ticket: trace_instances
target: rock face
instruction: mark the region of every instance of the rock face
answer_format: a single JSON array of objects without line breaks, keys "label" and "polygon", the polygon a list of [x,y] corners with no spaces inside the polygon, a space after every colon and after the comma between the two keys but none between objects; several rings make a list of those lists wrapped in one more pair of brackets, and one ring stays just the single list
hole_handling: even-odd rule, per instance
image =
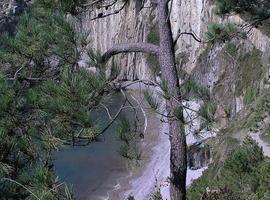
[{"label": "rock face", "polygon": [[204,144],[199,144],[201,145],[193,145],[188,148],[188,164],[189,168],[194,170],[199,169],[205,167],[207,167],[211,160],[211,152],[209,146],[208,146]]},{"label": "rock face", "polygon": [[[176,44],[176,62],[179,69],[183,69],[195,79],[199,84],[208,88],[221,102],[224,112],[233,116],[244,107],[244,97],[247,92],[245,87],[241,92],[237,89],[238,83],[231,79],[236,77],[224,73],[230,69],[231,73],[239,75],[233,61],[228,61],[228,58],[224,58],[224,50],[227,46],[217,44],[213,46],[195,41],[190,35],[182,35],[178,40]],[[118,3],[110,9],[102,8],[98,9],[94,9],[90,6],[86,7],[85,11],[77,18],[77,29],[81,32],[87,33],[88,37],[89,47],[96,49],[103,52],[110,48],[113,44],[127,42],[147,41],[152,32],[155,32],[156,16],[155,8],[148,8],[150,2],[148,1],[145,8],[138,12],[142,1],[129,1],[126,7],[117,14],[105,18],[90,20],[95,17],[108,14],[120,8],[124,3]],[[174,37],[180,32],[192,32],[204,42],[208,24],[215,22],[232,22],[240,24],[244,22],[239,16],[234,16],[222,18],[215,15],[213,1],[211,0],[178,0],[173,2],[171,14],[170,18]],[[155,80],[157,75],[158,68],[157,64],[150,63],[147,55],[139,53],[132,53],[127,55],[123,54],[116,56],[112,61],[122,68],[118,79],[123,80],[150,79]],[[262,53],[260,56],[264,68],[270,55],[270,38],[258,29],[252,29],[247,36],[247,40],[243,41],[238,41],[235,43],[241,43],[244,49],[249,49],[256,48]],[[219,82],[226,80],[224,88],[220,87]],[[256,88],[262,90],[261,82],[256,84]],[[226,91],[221,94],[220,89]],[[264,72],[267,77],[269,72]],[[229,94],[227,99],[225,94]],[[216,88],[218,84],[220,88]]]},{"label": "rock face", "polygon": [[[173,1],[172,11],[171,15],[171,19],[172,29],[174,37],[176,37],[179,32],[193,32],[198,38],[203,39],[204,38],[204,34],[207,29],[208,24],[212,16],[212,7],[209,0],[185,0],[183,1]],[[198,57],[202,52],[205,46],[205,44],[196,41],[189,35],[182,35],[178,40],[176,46],[176,61],[180,67],[183,67],[189,74],[195,68]]]},{"label": "rock face", "polygon": [[[155,8],[148,8],[150,2],[148,1],[143,9],[139,13],[137,8],[141,5],[139,0],[137,1],[130,1],[126,7],[117,14],[105,18],[97,19],[92,21],[91,19],[97,16],[105,15],[122,7],[122,3],[118,3],[111,9],[102,8],[92,11],[91,6],[87,7],[83,13],[77,18],[77,27],[80,32],[83,32],[88,34],[89,47],[99,50],[103,52],[116,43],[146,41],[148,37],[155,30],[156,18],[155,20],[156,12]],[[206,0],[186,0],[184,1],[173,1],[171,15],[172,31],[175,38],[177,35],[178,31],[185,32],[194,32],[199,37],[201,38],[206,29],[210,13],[208,9],[209,2]],[[151,78],[155,79],[152,68],[157,66],[151,66],[147,61],[147,55],[136,53],[137,54],[121,55],[115,58],[115,62],[122,67],[120,79],[126,79],[130,80]],[[176,47],[176,55],[177,63],[186,69],[190,73],[195,66],[197,58],[201,51],[203,44],[198,43],[190,35],[183,35],[178,41]]]},{"label": "rock face", "polygon": [[[77,17],[77,28],[80,32],[88,33],[88,38],[89,47],[93,48],[102,52],[104,52],[114,44],[128,42],[137,42],[146,41],[147,35],[155,24],[155,12],[153,8],[144,8],[141,12],[137,12],[140,5],[140,1],[129,1],[129,3],[117,14],[94,20],[90,20],[98,16],[105,15],[119,9],[123,6],[123,3],[118,3],[110,9],[102,8],[92,11],[91,6],[87,7],[81,15]],[[121,72],[119,79],[127,80],[146,79],[152,79],[154,78],[150,68],[147,65],[147,56],[139,53],[133,53],[126,55],[124,54],[113,57],[114,61],[118,66],[121,66]]]}]

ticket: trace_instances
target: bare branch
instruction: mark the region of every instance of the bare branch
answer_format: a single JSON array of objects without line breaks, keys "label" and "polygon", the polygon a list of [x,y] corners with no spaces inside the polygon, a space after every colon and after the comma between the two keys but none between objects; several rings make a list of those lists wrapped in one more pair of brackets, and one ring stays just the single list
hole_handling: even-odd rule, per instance
[{"label": "bare branch", "polygon": [[110,120],[114,120],[113,119],[108,108],[108,107],[101,103],[100,105],[105,109]]},{"label": "bare branch", "polygon": [[200,43],[203,41],[193,32],[179,32],[174,42],[174,46],[175,46],[177,42],[180,37],[180,36],[185,35],[189,35],[193,37],[194,39],[195,40]]},{"label": "bare branch", "polygon": [[[148,123],[148,121],[146,113],[141,104],[141,102],[139,102],[132,94],[131,97],[135,100],[137,104],[140,108],[143,114],[144,118],[144,128],[143,135],[145,135],[147,129]],[[137,112],[136,114],[136,119],[137,117]],[[138,119],[137,119],[138,121],[140,120]]]},{"label": "bare branch", "polygon": [[117,0],[115,0],[111,3],[98,6],[99,10],[101,8],[105,8],[106,10],[110,7],[116,4],[117,2]]},{"label": "bare branch", "polygon": [[105,53],[103,54],[102,59],[103,62],[107,62],[111,57],[120,53],[126,53],[139,52],[143,52],[151,54],[158,55],[159,53],[159,46],[153,44],[147,43],[143,43],[137,42],[139,43],[129,43],[117,44],[115,45]]},{"label": "bare branch", "polygon": [[141,80],[143,79],[139,80],[133,81],[132,82],[125,85],[119,86],[123,89],[125,89],[132,85],[139,83],[141,83],[147,86],[150,86],[159,87],[159,85],[153,81],[149,80]]},{"label": "bare branch", "polygon": [[90,3],[87,3],[81,6],[86,7],[93,6],[93,5],[101,2],[104,0],[97,0]]},{"label": "bare branch", "polygon": [[[123,10],[126,5],[127,5],[128,1],[125,1],[125,2],[119,9],[114,11],[114,12],[103,15],[103,13],[99,13],[98,16],[95,17],[91,19],[91,21],[94,20],[107,17],[111,15],[113,15],[117,14],[122,10]],[[111,7],[114,3],[111,5],[110,5]]]},{"label": "bare branch", "polygon": [[[104,129],[95,136],[97,137],[102,134],[113,124],[120,114],[124,107],[127,101],[127,99],[126,95],[123,91],[122,89],[121,91],[125,99],[123,103],[116,114],[112,117],[112,121],[111,119],[110,121]],[[90,140],[89,142],[91,142]]]}]

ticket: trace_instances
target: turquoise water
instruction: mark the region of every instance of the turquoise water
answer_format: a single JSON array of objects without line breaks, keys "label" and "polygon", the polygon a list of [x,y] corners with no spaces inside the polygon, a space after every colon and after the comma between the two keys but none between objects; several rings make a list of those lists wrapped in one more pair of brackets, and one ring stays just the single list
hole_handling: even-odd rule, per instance
[{"label": "turquoise water", "polygon": [[[121,142],[117,139],[116,128],[118,123],[114,123],[99,139],[101,141],[92,143],[88,146],[78,147],[67,147],[56,153],[55,158],[55,171],[61,180],[73,185],[73,189],[78,200],[93,200],[100,199],[107,196],[107,192],[113,189],[113,187],[117,182],[118,178],[126,176],[127,172],[124,159],[120,155],[118,152]],[[121,93],[116,93],[107,105],[113,113],[116,113],[120,107],[123,100],[123,97]],[[95,117],[103,127],[109,120],[105,110],[100,110]],[[122,113],[125,117],[132,118],[133,114],[130,108]]]}]

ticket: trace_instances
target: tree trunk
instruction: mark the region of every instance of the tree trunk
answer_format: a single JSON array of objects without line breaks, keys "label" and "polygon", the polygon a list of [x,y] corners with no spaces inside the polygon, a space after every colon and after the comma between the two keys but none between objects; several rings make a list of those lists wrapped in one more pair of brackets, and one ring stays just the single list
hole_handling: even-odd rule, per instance
[{"label": "tree trunk", "polygon": [[[178,76],[175,62],[174,45],[171,29],[170,21],[168,15],[168,2],[165,0],[161,0],[158,3],[158,17],[160,40],[160,46],[159,59],[161,70],[162,75],[162,79],[167,82],[168,91],[170,94],[170,99],[166,100],[167,113],[172,114],[178,109],[183,110],[179,102],[181,102],[181,96]],[[170,179],[171,179],[170,192],[171,200],[186,200],[186,181],[187,163],[186,140],[183,118],[183,112],[181,112],[181,116],[177,116],[177,119],[170,120],[169,125],[169,131],[171,147],[170,156],[170,172],[171,170]]]},{"label": "tree trunk", "polygon": [[170,188],[170,192],[171,200],[186,200],[186,180],[187,164],[186,139],[184,127],[183,110],[181,103],[181,96],[179,82],[175,60],[174,45],[169,17],[168,4],[168,0],[157,0],[158,17],[160,41],[160,45],[159,46],[147,43],[136,43],[116,44],[102,56],[102,61],[107,62],[112,56],[120,53],[133,52],[143,52],[153,54],[158,56],[163,80],[166,81],[170,98],[166,99],[166,108],[169,115],[173,115],[178,109],[177,115],[169,119],[169,131],[171,148],[170,155],[170,170],[171,172],[170,177],[171,181]]}]

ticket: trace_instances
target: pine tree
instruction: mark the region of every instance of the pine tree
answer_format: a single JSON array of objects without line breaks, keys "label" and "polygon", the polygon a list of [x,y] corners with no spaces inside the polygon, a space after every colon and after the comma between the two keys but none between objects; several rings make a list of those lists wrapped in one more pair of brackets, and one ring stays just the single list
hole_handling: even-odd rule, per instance
[{"label": "pine tree", "polygon": [[73,145],[87,144],[96,138],[100,133],[91,116],[91,112],[101,101],[107,85],[104,70],[100,69],[100,74],[91,74],[85,70],[78,68],[77,64],[80,57],[80,53],[77,47],[83,43],[83,37],[75,33],[72,24],[68,23],[65,16],[67,12],[73,12],[78,2],[74,1],[70,5],[68,1],[38,0],[32,5],[30,10],[21,16],[18,22],[16,35],[12,37],[5,35],[1,35],[1,43],[3,47],[0,51],[0,167],[0,199],[72,199],[73,197],[66,186],[58,181],[53,171],[52,153],[64,144]]}]

